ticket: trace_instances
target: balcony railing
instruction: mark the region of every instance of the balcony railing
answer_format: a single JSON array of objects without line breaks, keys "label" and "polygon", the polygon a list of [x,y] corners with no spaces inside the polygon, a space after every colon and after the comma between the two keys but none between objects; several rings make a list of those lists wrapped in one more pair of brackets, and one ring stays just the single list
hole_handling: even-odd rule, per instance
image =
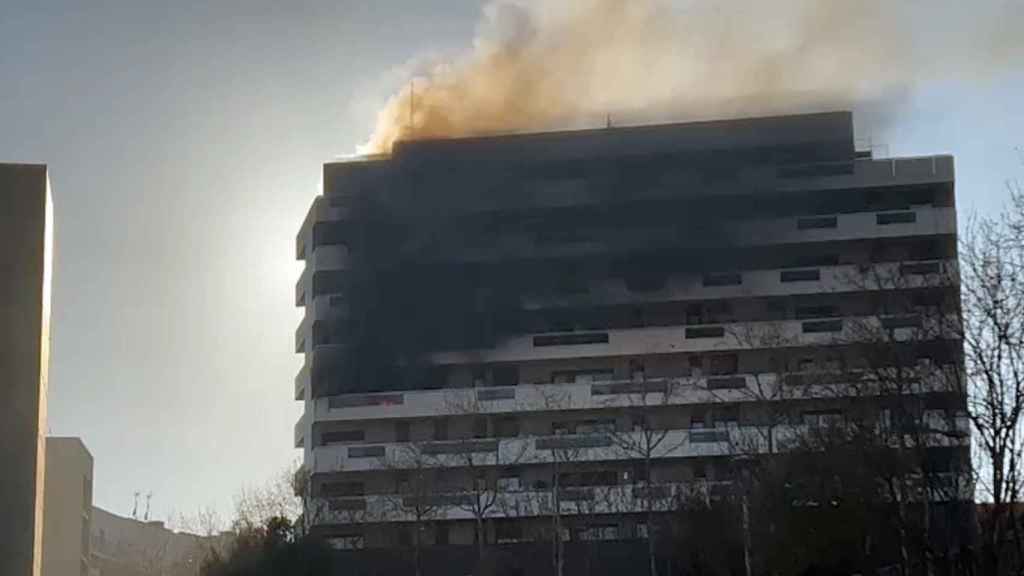
[{"label": "balcony railing", "polygon": [[[640,456],[632,447],[645,446],[644,431],[522,437],[418,443],[388,443],[354,446],[333,445],[314,448],[314,473],[325,473],[343,471],[396,470],[427,466],[434,468],[455,468],[469,466],[506,466],[549,463],[557,460],[568,459],[575,462],[621,460],[634,460]],[[676,458],[765,453],[770,446],[783,447],[804,435],[814,424],[790,424],[767,427],[730,424],[723,428],[673,429],[656,431],[659,441],[651,449],[651,458]],[[928,441],[938,446],[960,446],[969,441],[969,421],[961,414],[952,419],[928,413],[913,433],[924,433]],[[887,434],[898,435],[899,429],[889,428]]]},{"label": "balcony railing", "polygon": [[[382,494],[319,500],[319,514],[314,514],[316,523],[352,524],[376,522],[404,522],[415,520],[416,509],[431,508],[431,521],[473,519],[473,510],[477,501],[492,503],[487,517],[500,518],[524,518],[551,515],[554,504],[554,489],[540,489],[437,493],[417,495],[403,494]],[[675,509],[681,501],[692,498],[707,500],[718,498],[731,493],[732,482],[697,480],[689,482],[584,486],[563,486],[558,492],[562,515],[570,516],[585,514],[632,513],[646,511],[667,511]]]},{"label": "balcony railing", "polygon": [[[862,370],[838,370],[825,368],[785,373],[781,382],[787,390],[779,390],[779,377],[774,373],[741,374],[701,377],[660,378],[643,380],[611,380],[588,383],[558,384],[523,384],[513,387],[485,388],[461,388],[366,394],[348,394],[314,399],[314,413],[316,421],[346,420],[354,421],[465,415],[469,406],[477,414],[511,414],[554,410],[565,411],[625,408],[643,406],[665,406],[841,397],[845,394],[868,395],[875,388],[882,388],[891,377]],[[938,367],[913,367],[918,385],[911,387],[903,386],[905,393],[946,392],[957,376],[951,369]]]}]

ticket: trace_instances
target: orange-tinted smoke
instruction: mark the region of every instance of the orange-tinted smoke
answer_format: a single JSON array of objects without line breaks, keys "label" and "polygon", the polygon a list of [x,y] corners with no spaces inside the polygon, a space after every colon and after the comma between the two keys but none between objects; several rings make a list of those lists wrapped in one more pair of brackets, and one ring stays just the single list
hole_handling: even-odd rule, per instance
[{"label": "orange-tinted smoke", "polygon": [[586,0],[504,1],[488,5],[472,50],[452,61],[437,62],[391,98],[379,113],[374,131],[359,153],[387,153],[398,139],[432,138],[595,125],[609,117],[620,123],[653,120],[680,120],[816,110],[848,106],[912,91],[919,82],[961,76],[974,78],[1008,68],[1023,55],[1024,1],[995,0],[984,6],[950,0],[697,0],[681,2],[650,0]]}]

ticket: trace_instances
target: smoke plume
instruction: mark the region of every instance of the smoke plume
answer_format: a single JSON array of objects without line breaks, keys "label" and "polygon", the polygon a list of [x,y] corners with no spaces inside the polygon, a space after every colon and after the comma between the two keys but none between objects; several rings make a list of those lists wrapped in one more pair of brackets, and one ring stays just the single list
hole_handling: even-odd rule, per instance
[{"label": "smoke plume", "polygon": [[359,153],[388,153],[394,142],[404,139],[435,138],[599,125],[608,120],[615,124],[686,120],[819,110],[897,102],[923,82],[956,80],[977,81],[1009,69],[1024,56],[1024,1],[994,0],[985,3],[950,0],[737,0],[673,2],[653,0],[503,0],[486,6],[473,47],[460,57],[432,63],[386,103],[379,113],[374,131]]}]

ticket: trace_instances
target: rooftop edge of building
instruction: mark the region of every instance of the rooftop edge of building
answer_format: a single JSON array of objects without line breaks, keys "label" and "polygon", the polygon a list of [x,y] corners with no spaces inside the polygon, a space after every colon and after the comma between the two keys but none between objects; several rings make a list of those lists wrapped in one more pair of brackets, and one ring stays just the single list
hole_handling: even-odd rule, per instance
[{"label": "rooftop edge of building", "polygon": [[481,162],[528,163],[619,156],[665,155],[708,152],[749,151],[777,161],[780,151],[796,149],[798,160],[822,162],[853,159],[855,153],[852,111],[833,111],[818,113],[620,126],[586,129],[506,133],[446,138],[409,139],[397,142],[392,153],[365,156],[331,162],[326,166],[370,170],[375,166],[399,164],[405,167],[441,161],[460,164]]}]

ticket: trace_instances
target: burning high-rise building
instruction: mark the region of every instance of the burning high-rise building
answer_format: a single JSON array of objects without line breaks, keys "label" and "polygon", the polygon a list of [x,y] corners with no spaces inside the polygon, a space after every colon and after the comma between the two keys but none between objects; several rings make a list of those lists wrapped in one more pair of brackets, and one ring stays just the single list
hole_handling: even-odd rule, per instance
[{"label": "burning high-rise building", "polygon": [[599,550],[640,550],[661,532],[666,515],[686,498],[716,499],[735,494],[742,463],[785,453],[815,431],[856,419],[901,436],[916,431],[939,501],[959,501],[969,490],[951,463],[963,462],[967,449],[962,389],[948,382],[962,373],[959,340],[949,321],[958,314],[953,159],[948,156],[879,159],[855,147],[851,113],[837,113],[397,143],[390,155],[324,165],[324,195],[316,198],[297,238],[297,257],[307,263],[295,293],[306,314],[296,333],[296,349],[306,360],[295,380],[295,396],[306,408],[294,431],[309,474],[305,523],[340,548],[443,550],[454,563],[460,551],[537,545],[548,554],[522,555],[509,563],[547,562],[580,542],[605,541]]}]

